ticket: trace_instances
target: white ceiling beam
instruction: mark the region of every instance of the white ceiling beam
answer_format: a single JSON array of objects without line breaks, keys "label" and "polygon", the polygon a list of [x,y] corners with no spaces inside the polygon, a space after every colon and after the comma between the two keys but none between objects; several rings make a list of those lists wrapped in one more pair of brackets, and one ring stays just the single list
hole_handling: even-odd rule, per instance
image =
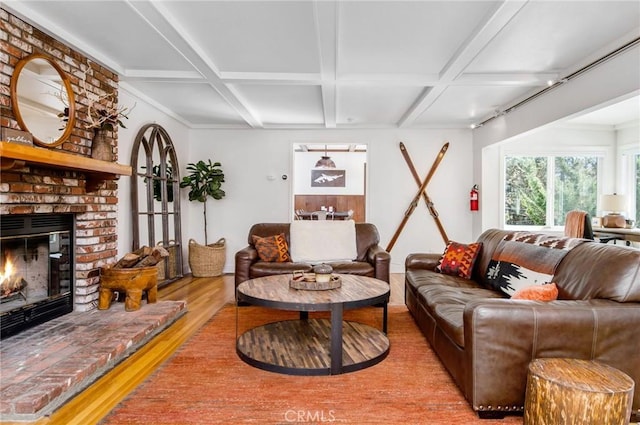
[{"label": "white ceiling beam", "polygon": [[323,129],[327,127],[322,124],[302,124],[304,123],[299,124],[277,123],[268,123],[264,125],[263,129],[280,129],[293,130],[316,129]]},{"label": "white ceiling beam", "polygon": [[[439,75],[401,74],[352,74],[341,76],[339,81],[332,79],[325,81],[319,73],[276,73],[254,72],[220,72],[221,81],[228,84],[291,85],[311,85],[334,84],[338,86],[394,86],[398,87],[415,86],[425,87],[438,85],[441,81]],[[452,85],[478,85],[482,86],[513,85],[537,86],[545,84],[549,81],[556,81],[561,75],[557,72],[541,72],[539,73],[465,73],[447,84]],[[121,80],[132,81],[160,81],[193,83],[200,81],[207,83],[200,72],[193,71],[141,70],[127,70],[121,76]]]},{"label": "white ceiling beam", "polygon": [[234,84],[250,84],[273,85],[281,85],[285,84],[292,85],[318,85],[322,83],[322,78],[320,74],[316,73],[276,73],[254,72],[221,72],[220,77],[223,82]]},{"label": "white ceiling beam", "polygon": [[315,29],[318,46],[320,69],[322,83],[321,88],[323,113],[326,128],[335,128],[337,117],[337,98],[336,87],[337,61],[338,47],[337,49],[339,9],[335,2],[326,2],[314,0]]},{"label": "white ceiling beam", "polygon": [[201,73],[194,71],[178,71],[156,70],[148,70],[128,69],[121,76],[121,80],[133,81],[152,80],[194,82],[198,80],[205,81]]},{"label": "white ceiling beam", "polygon": [[452,57],[441,73],[439,83],[430,89],[423,92],[420,97],[405,114],[398,123],[398,127],[405,127],[413,124],[418,117],[428,109],[447,88],[447,84],[455,80],[474,59],[525,5],[528,1],[516,0],[506,0],[498,5],[494,11],[480,27],[475,31]]},{"label": "white ceiling beam", "polygon": [[337,97],[336,88],[335,84],[323,84],[321,87],[322,102],[324,119],[326,128],[335,128],[337,124]]},{"label": "white ceiling beam", "polygon": [[349,84],[347,85],[366,84],[380,84],[398,86],[431,86],[437,84],[440,80],[440,74],[390,74],[370,73],[368,74],[341,74],[337,85]]},{"label": "white ceiling beam", "polygon": [[153,28],[205,78],[211,85],[251,127],[262,129],[263,125],[233,91],[221,80],[219,71],[211,59],[207,57],[203,50],[188,34],[185,29],[176,24],[176,20],[171,17],[170,13],[161,2],[127,0],[128,5]]},{"label": "white ceiling beam", "polygon": [[560,77],[559,73],[555,72],[548,72],[544,73],[466,73],[461,75],[453,81],[448,84],[453,85],[464,85],[487,86],[497,86],[501,85],[506,86],[514,85],[521,86],[538,86],[547,84],[549,81],[556,82]]},{"label": "white ceiling beam", "polygon": [[560,74],[557,72],[526,72],[521,73],[465,73],[460,75],[453,81],[443,81],[440,74],[352,74],[340,75],[340,79],[335,83],[339,86],[373,85],[396,86],[420,86],[427,87],[436,86],[445,83],[451,85],[536,85],[543,84],[550,80],[557,80]]},{"label": "white ceiling beam", "polygon": [[[245,130],[251,128],[246,124],[193,124],[191,123],[187,126],[192,129],[210,129],[221,130],[240,129]],[[265,128],[267,127],[262,127]]]}]

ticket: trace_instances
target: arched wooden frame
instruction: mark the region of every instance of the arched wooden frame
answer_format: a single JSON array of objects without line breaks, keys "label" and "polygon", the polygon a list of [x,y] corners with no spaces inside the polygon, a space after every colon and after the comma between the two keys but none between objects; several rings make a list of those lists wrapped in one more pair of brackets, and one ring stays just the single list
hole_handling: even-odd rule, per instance
[{"label": "arched wooden frame", "polygon": [[[180,207],[179,186],[180,179],[178,162],[174,147],[170,137],[164,128],[156,124],[147,124],[141,128],[135,139],[130,163],[133,171],[131,189],[133,236],[133,250],[140,248],[140,239],[141,235],[140,222],[146,220],[148,232],[149,245],[155,245],[160,243],[165,247],[171,249],[172,261],[175,265],[175,276],[170,276],[169,261],[165,261],[165,281],[173,281],[183,276],[183,264]],[[156,235],[155,221],[159,216],[162,221],[161,225],[162,235]],[[140,190],[146,191],[146,205],[139,205]],[[168,208],[170,190],[172,195],[173,213]],[[160,198],[161,212],[155,212],[157,197]],[[159,184],[160,192],[154,198],[154,188]],[[172,218],[174,234],[170,234],[169,222]],[[154,155],[157,151],[159,163],[154,165]],[[139,160],[140,155],[144,155],[144,165],[140,165]],[[154,166],[159,166],[159,173],[154,171]],[[139,219],[146,216],[145,220]]]},{"label": "arched wooden frame", "polygon": [[74,127],[75,123],[75,98],[73,89],[69,78],[65,71],[51,58],[43,54],[38,53],[34,53],[21,59],[16,66],[10,84],[10,96],[12,100],[12,109],[15,117],[21,129],[25,131],[30,132],[28,127],[25,122],[20,111],[17,93],[18,83],[21,72],[26,65],[32,60],[41,59],[45,61],[55,69],[60,76],[67,94],[69,105],[68,121],[63,133],[56,141],[48,142],[41,140],[32,134],[33,140],[37,145],[45,147],[55,147],[60,145],[69,138]]}]

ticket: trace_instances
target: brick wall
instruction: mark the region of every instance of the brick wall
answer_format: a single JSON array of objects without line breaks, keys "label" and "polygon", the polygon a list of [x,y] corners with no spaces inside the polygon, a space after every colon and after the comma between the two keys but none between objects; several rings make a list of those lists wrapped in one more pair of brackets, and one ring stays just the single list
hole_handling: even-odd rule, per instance
[{"label": "brick wall", "polygon": [[[87,311],[96,307],[98,295],[99,267],[116,262],[117,250],[117,232],[116,211],[118,202],[116,181],[106,181],[94,192],[86,192],[86,175],[80,172],[50,169],[42,167],[27,166],[21,169],[3,170],[0,179],[0,216],[5,214],[76,213],[76,271],[74,305],[76,311]],[[0,126],[19,129],[12,111],[12,101],[10,94],[10,83],[14,68],[20,59],[32,53],[43,53],[53,59],[69,75],[76,98],[76,122],[70,138],[57,148],[71,154],[90,156],[93,131],[88,127],[87,112],[87,96],[83,95],[79,84],[84,79],[86,90],[97,94],[114,93],[112,100],[117,105],[118,75],[91,61],[87,57],[18,18],[0,7]],[[117,129],[108,136],[117,161]],[[91,67],[88,77],[84,78],[87,67]]]}]

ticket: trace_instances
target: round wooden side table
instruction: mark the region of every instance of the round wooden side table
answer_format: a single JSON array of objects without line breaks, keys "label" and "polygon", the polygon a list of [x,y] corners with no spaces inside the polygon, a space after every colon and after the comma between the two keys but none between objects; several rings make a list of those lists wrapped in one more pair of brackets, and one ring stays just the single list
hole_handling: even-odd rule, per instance
[{"label": "round wooden side table", "polygon": [[[290,286],[292,275],[283,274],[255,278],[241,283],[236,290],[236,300],[254,305],[281,310],[300,311],[300,320],[288,320],[266,324],[249,330],[237,337],[236,352],[242,360],[253,366],[269,371],[295,375],[333,375],[355,371],[372,366],[382,361],[389,353],[390,343],[386,334],[388,314],[387,308],[390,292],[389,283],[370,277],[346,274],[338,275],[343,283],[339,288],[325,290],[313,290],[295,289]],[[343,311],[370,306],[383,304],[383,319],[382,330],[363,324],[343,320]],[[330,319],[312,319],[308,317],[308,312],[330,312]]]},{"label": "round wooden side table", "polygon": [[524,417],[524,425],[549,425],[590,424],[627,425],[631,414],[634,386],[634,382],[626,373],[600,362],[576,359],[560,358],[543,358],[534,360],[529,365],[527,382]]}]

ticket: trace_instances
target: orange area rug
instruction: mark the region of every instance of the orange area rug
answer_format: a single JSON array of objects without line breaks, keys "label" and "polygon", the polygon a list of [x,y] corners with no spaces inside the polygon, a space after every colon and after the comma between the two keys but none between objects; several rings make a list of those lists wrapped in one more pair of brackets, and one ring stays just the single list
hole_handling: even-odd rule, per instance
[{"label": "orange area rug", "polygon": [[[333,376],[291,376],[261,370],[244,363],[235,352],[235,336],[252,327],[273,321],[296,318],[298,313],[273,310],[257,307],[241,307],[227,306],[220,311],[161,368],[103,420],[102,424],[238,424],[243,423],[266,424],[312,423],[369,424],[459,424],[505,425],[522,423],[522,417],[512,416],[502,420],[480,420],[470,407],[422,335],[405,306],[390,306],[389,311],[388,334],[391,346],[389,356],[378,364],[359,371]],[[345,312],[345,319],[361,322],[381,329],[382,310],[377,307]]]}]

